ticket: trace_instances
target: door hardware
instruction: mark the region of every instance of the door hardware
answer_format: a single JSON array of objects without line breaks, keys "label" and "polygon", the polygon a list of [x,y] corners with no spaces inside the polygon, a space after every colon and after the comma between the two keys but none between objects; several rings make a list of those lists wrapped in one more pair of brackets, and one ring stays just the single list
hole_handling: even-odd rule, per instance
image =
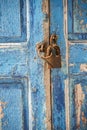
[{"label": "door hardware", "polygon": [[57,35],[56,34],[52,34],[50,37],[50,43],[47,47],[47,43],[43,42],[42,43],[38,43],[37,46],[36,46],[39,57],[44,60],[48,63],[48,68],[61,68],[61,60],[60,49],[58,45],[57,44]]}]

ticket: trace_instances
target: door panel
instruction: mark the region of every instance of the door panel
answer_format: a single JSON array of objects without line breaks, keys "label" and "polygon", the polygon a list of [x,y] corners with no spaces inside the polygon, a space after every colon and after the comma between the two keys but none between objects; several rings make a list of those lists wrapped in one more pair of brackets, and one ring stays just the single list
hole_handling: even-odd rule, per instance
[{"label": "door panel", "polygon": [[[9,130],[13,129],[18,130],[43,130],[47,129],[47,127],[48,121],[51,125],[50,120],[51,116],[47,117],[46,112],[47,107],[46,106],[46,86],[44,82],[44,71],[46,70],[44,66],[44,62],[38,58],[38,56],[36,50],[36,44],[39,42],[43,41],[44,39],[48,39],[48,37],[46,37],[46,33],[48,32],[43,24],[44,24],[44,20],[46,25],[46,20],[45,20],[44,19],[46,10],[45,6],[43,5],[44,1],[42,0],[34,1],[36,0],[1,0],[0,3],[0,68],[0,77],[2,84],[1,82],[0,89],[0,97],[1,102],[5,102],[7,103],[4,109],[3,110],[4,114],[4,118],[0,120],[2,126],[1,127],[2,130]],[[7,125],[5,122],[8,121]],[[15,81],[13,81],[14,79],[15,77]],[[23,82],[21,81],[19,80],[23,80]],[[30,98],[31,96],[31,100],[30,102]],[[29,115],[29,119],[28,121],[28,117]],[[44,10],[43,7],[41,6],[44,6]],[[9,81],[12,80],[13,82]]]},{"label": "door panel", "polygon": [[83,43],[81,44],[77,43],[79,44],[70,44],[69,47],[69,73],[72,74],[82,74],[87,73],[87,67],[86,69],[87,65],[87,56],[86,58],[87,52],[87,45]]},{"label": "door panel", "polygon": [[0,75],[3,76],[9,76],[7,77],[11,76],[15,77],[13,76],[19,76],[23,77],[27,75],[28,71],[27,61],[28,59],[27,52],[28,52],[26,48],[19,49],[19,47],[15,48],[17,47],[10,47],[6,48],[7,47],[3,48],[0,48]]},{"label": "door panel", "polygon": [[[87,1],[83,0],[68,0],[67,6],[68,4],[68,8],[67,12],[68,16],[67,18],[68,28],[67,27],[68,32],[66,35],[66,37],[68,37],[67,44],[68,52],[68,72],[69,80],[68,84],[69,88],[69,95],[68,95],[70,99],[69,102],[70,109],[69,124],[70,122],[69,130],[75,130],[77,129],[82,130],[86,130],[87,128],[87,121],[86,123],[87,117],[87,111],[86,107],[87,103],[86,104],[87,100],[87,86],[87,51],[86,51],[87,46],[86,41],[87,43],[87,26],[86,28],[87,21],[86,16],[87,10],[86,5],[87,7]],[[67,35],[68,33],[68,36]]]},{"label": "door panel", "polygon": [[19,41],[23,42],[27,40],[27,36],[26,32],[27,34],[26,29],[27,31],[26,26],[26,0],[14,0],[16,1],[12,0],[0,0],[0,42],[21,42]]},{"label": "door panel", "polygon": [[[17,129],[15,130],[26,130],[30,129],[28,127],[28,99],[27,95],[28,97],[27,91],[28,93],[28,89],[23,80],[17,79],[12,80],[14,79],[0,79],[0,129],[3,130],[9,130],[7,129],[12,130],[13,128],[13,130]],[[26,82],[27,82],[26,78],[25,81]]]},{"label": "door panel", "polygon": [[[44,76],[44,63],[38,56],[36,51],[36,47],[37,43],[39,43],[43,41],[45,36],[44,31],[45,29],[44,24],[44,20],[45,14],[43,13],[43,8],[44,4],[42,4],[46,1],[40,0],[31,0],[29,1],[30,23],[30,37],[28,46],[29,52],[29,75],[31,90],[31,103],[32,109],[31,113],[32,125],[32,130],[43,130],[47,129],[47,124],[49,121],[46,116],[46,95],[45,91],[46,89],[44,81],[45,77]],[[44,9],[46,12],[46,8],[45,7]],[[48,5],[44,6],[46,7]],[[48,30],[45,31],[48,32]],[[48,38],[47,36],[46,39]]]},{"label": "door panel", "polygon": [[28,130],[29,128],[29,108],[28,104],[29,90],[29,80],[28,61],[28,46],[27,48],[28,40],[29,40],[27,34],[28,36],[27,27],[27,16],[27,11],[28,5],[27,5],[25,0],[14,0],[16,1],[10,0],[1,0],[0,3],[0,130]]},{"label": "door panel", "polygon": [[68,0],[68,39],[71,40],[83,40],[87,39],[87,21],[86,17],[87,11],[87,1],[85,0]]}]

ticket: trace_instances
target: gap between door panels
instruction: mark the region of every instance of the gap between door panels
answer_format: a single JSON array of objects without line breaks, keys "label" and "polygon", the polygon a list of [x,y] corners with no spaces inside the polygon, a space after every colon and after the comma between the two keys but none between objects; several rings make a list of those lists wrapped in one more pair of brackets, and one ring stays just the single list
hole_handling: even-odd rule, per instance
[{"label": "gap between door panels", "polygon": [[[52,130],[52,100],[51,96],[52,98],[51,93],[52,93],[51,90],[52,92],[51,87],[51,71],[52,70],[48,69],[48,67],[47,63],[44,63],[44,82],[45,86],[46,98],[46,120],[47,130]],[[50,39],[50,0],[43,0],[42,9],[44,17],[43,22],[44,37],[44,42],[48,43],[46,44],[49,45]]]}]

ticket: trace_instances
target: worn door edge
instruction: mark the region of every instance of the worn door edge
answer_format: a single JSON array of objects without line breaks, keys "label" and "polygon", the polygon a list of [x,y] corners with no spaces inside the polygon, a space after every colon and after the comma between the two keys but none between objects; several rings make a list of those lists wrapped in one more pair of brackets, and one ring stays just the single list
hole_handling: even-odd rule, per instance
[{"label": "worn door edge", "polygon": [[66,61],[67,73],[68,77],[65,81],[65,106],[66,120],[66,130],[70,130],[70,108],[69,105],[70,107],[69,96],[69,70],[68,66],[69,62],[68,64],[69,54],[69,48],[68,35],[68,30],[67,21],[68,23],[67,18],[67,3],[68,1],[67,0],[63,0],[63,4],[64,14],[64,34],[66,46]]}]

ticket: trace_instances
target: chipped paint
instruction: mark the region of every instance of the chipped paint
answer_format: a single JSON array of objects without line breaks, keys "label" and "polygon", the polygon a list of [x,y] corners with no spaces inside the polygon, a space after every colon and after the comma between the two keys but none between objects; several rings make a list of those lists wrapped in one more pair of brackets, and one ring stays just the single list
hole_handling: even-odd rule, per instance
[{"label": "chipped paint", "polygon": [[[64,14],[64,32],[66,47],[66,59],[67,73],[68,74],[69,59],[69,47],[68,34],[67,36],[68,32],[68,21],[67,14],[68,8],[67,10],[68,2],[67,0],[63,0]],[[70,101],[69,96],[69,79],[68,77],[65,81],[65,109],[66,119],[65,117],[66,121],[66,130],[70,130],[70,108],[69,110],[70,106],[69,99]]]},{"label": "chipped paint", "polygon": [[4,109],[7,103],[0,101],[0,119],[4,118],[4,116],[3,107]]},{"label": "chipped paint", "polygon": [[86,2],[84,3],[80,0],[81,1],[75,0],[76,1],[70,0],[68,0],[68,6],[69,4],[68,9],[68,39],[71,40],[86,40],[87,38],[87,34],[86,36],[87,31],[86,24],[87,24],[86,17],[87,12],[86,8],[87,10],[87,6]]},{"label": "chipped paint", "polygon": [[69,115],[70,117],[70,112],[69,107],[70,109],[69,98],[69,79],[66,79],[65,82],[65,102],[66,116],[66,130],[70,130],[70,118]]},{"label": "chipped paint", "polygon": [[76,120],[77,128],[81,127],[80,126],[80,122],[81,118],[80,120],[81,113],[81,109],[83,101],[84,101],[85,95],[82,89],[82,86],[79,84],[78,83],[75,87],[75,102],[76,116]]},{"label": "chipped paint", "polygon": [[[46,109],[46,94],[45,90],[44,75],[44,64],[42,60],[37,56],[36,49],[36,44],[43,41],[46,36],[46,34],[44,37],[44,28],[43,21],[45,21],[44,18],[45,16],[43,10],[43,0],[34,1],[30,0],[29,3],[29,9],[30,27],[29,29],[30,33],[30,37],[28,46],[29,54],[28,52],[29,60],[28,64],[29,70],[29,76],[30,82],[31,96],[32,114],[31,112],[32,116],[31,117],[33,118],[32,123],[32,130],[46,130],[47,126],[46,122],[45,124],[46,118],[46,114],[47,116]],[[35,58],[35,57],[37,57],[36,61]]]},{"label": "chipped paint", "polygon": [[[87,124],[87,118],[83,109],[81,112],[83,105],[86,109],[85,104],[83,104],[84,98],[86,98],[84,93],[82,89],[82,84],[77,83],[77,85],[69,86],[69,82],[69,78],[65,78],[72,75],[77,75],[84,74],[84,72],[87,72],[87,60],[86,56],[87,54],[86,47],[87,49],[87,44],[84,45],[85,42],[87,42],[86,40],[82,41],[83,39],[87,39],[86,35],[84,35],[84,31],[84,29],[86,33],[87,29],[87,20],[83,20],[83,14],[86,10],[83,13],[80,9],[73,14],[74,16],[79,14],[82,17],[74,18],[73,21],[78,21],[79,25],[75,22],[74,23],[76,24],[74,28],[75,31],[78,31],[78,34],[73,36],[74,35],[70,34],[69,37],[71,40],[75,39],[75,40],[79,39],[75,42],[76,41],[69,42],[67,39],[69,34],[67,30],[68,29],[67,22],[68,24],[67,14],[68,10],[67,9],[67,0],[50,0],[50,6],[49,4],[49,0],[40,0],[36,1],[34,0],[30,0],[28,4],[30,5],[29,10],[30,16],[28,16],[30,19],[29,24],[27,24],[28,29],[27,29],[29,36],[27,40],[29,40],[28,44],[24,42],[19,43],[15,43],[15,35],[13,39],[11,39],[14,43],[0,43],[0,67],[1,67],[0,71],[0,75],[6,78],[6,76],[13,77],[24,77],[29,75],[29,79],[31,83],[29,87],[30,87],[31,97],[31,108],[32,118],[30,122],[32,122],[31,128],[29,129],[36,130],[45,130],[45,129],[49,130],[53,129],[58,130],[65,130],[75,129],[70,127],[75,127],[75,120],[77,124],[78,129],[80,127],[80,123],[82,119],[83,124]],[[59,37],[58,46],[59,44],[62,54],[61,52],[62,64],[62,68],[60,69],[56,69],[51,71],[47,69],[47,64],[43,64],[43,62],[39,61],[41,59],[37,58],[37,57],[35,49],[36,44],[38,41],[42,41],[44,40],[47,44],[48,46],[49,42],[49,35],[51,34],[55,32]],[[73,113],[73,117],[71,118],[69,106],[71,110],[76,110],[76,120],[74,116],[75,112],[75,111],[71,113]],[[0,108],[1,118],[3,118],[4,117],[3,108],[1,105]],[[29,60],[28,62],[27,51],[27,47],[25,48],[23,52],[22,48],[25,46],[28,46],[28,50]],[[69,22],[71,22],[72,20],[72,13],[69,12],[70,19]],[[75,96],[71,90],[70,92],[70,90],[75,87]],[[24,37],[25,38],[26,37],[25,32],[25,28],[24,31],[22,30]],[[76,2],[76,4],[76,11],[78,7]],[[72,95],[71,99],[69,99],[70,94],[71,95]],[[73,0],[69,0],[70,4]],[[63,15],[65,13],[64,17],[64,21],[63,19]],[[9,33],[9,28],[7,34],[7,36]],[[71,5],[69,8],[72,10]],[[80,34],[81,30],[83,34]],[[64,12],[63,14],[63,7],[64,8]],[[50,8],[52,10],[49,10],[49,6]],[[27,14],[28,12],[28,7],[27,9]],[[73,108],[70,107],[71,104]],[[11,12],[10,13],[8,16],[10,16]],[[63,4],[62,2],[64,2],[64,6]],[[19,25],[19,27],[23,27],[21,26]],[[9,42],[11,41],[7,39]],[[50,77],[51,75],[52,73],[52,77]],[[0,42],[2,39],[1,37]],[[3,20],[5,20],[4,17]],[[12,28],[13,24],[11,27]],[[13,29],[15,32],[14,28]],[[73,43],[73,48],[72,46]],[[44,65],[44,70],[43,68]],[[73,99],[74,96],[74,101]]]},{"label": "chipped paint", "polygon": [[[87,44],[83,43],[85,44],[81,43],[83,44],[78,43],[74,43],[76,44],[70,44],[69,47],[69,70],[70,74],[84,74],[84,72],[87,73],[87,57],[86,59],[87,51]],[[70,64],[74,64],[74,66],[70,66]]]},{"label": "chipped paint", "polygon": [[80,22],[80,24],[83,24],[84,20],[82,19]]},{"label": "chipped paint", "polygon": [[[83,4],[79,3],[83,1],[81,1],[75,0],[77,1],[69,0],[64,0],[64,32],[66,43],[66,59],[67,69],[68,67],[67,73],[69,77],[68,81],[65,81],[66,85],[65,92],[66,118],[66,129],[73,130],[79,129],[83,130],[87,129],[87,119],[86,100],[87,96],[86,95],[87,90],[85,86],[87,86],[86,81],[87,63],[87,50],[86,52],[87,44],[84,43],[87,43],[87,33],[86,35],[87,30],[86,28],[87,26],[85,14],[87,11],[86,9],[84,9],[87,5],[82,3]],[[70,108],[70,112],[69,114],[68,106],[68,104]],[[70,126],[69,127],[68,122],[70,122]],[[77,31],[79,33],[74,33]],[[70,99],[69,101],[69,97],[70,95]],[[82,77],[79,76],[82,75]],[[81,78],[84,77],[84,79]],[[84,123],[84,124],[82,123],[83,121]],[[73,79],[75,80],[70,80]],[[85,127],[84,125],[85,123]]]},{"label": "chipped paint", "polygon": [[[66,46],[67,46],[65,41],[64,32],[64,19],[63,0],[50,0],[50,15],[51,13],[50,22],[50,32],[51,34],[55,33],[58,37],[57,45],[60,47],[61,55],[61,57],[62,67],[58,69],[52,69],[51,74],[52,90],[52,121],[53,129],[58,130],[65,130],[66,128],[65,106],[65,92],[64,94],[65,88],[65,83],[66,75],[68,71],[68,68],[66,66],[67,62],[66,64]],[[66,33],[66,28],[65,31]],[[68,53],[68,48],[67,51]]]},{"label": "chipped paint", "polygon": [[69,65],[70,67],[74,67],[75,65],[71,63]]},{"label": "chipped paint", "polygon": [[87,72],[87,64],[81,64],[80,66],[80,70],[83,72]]}]

